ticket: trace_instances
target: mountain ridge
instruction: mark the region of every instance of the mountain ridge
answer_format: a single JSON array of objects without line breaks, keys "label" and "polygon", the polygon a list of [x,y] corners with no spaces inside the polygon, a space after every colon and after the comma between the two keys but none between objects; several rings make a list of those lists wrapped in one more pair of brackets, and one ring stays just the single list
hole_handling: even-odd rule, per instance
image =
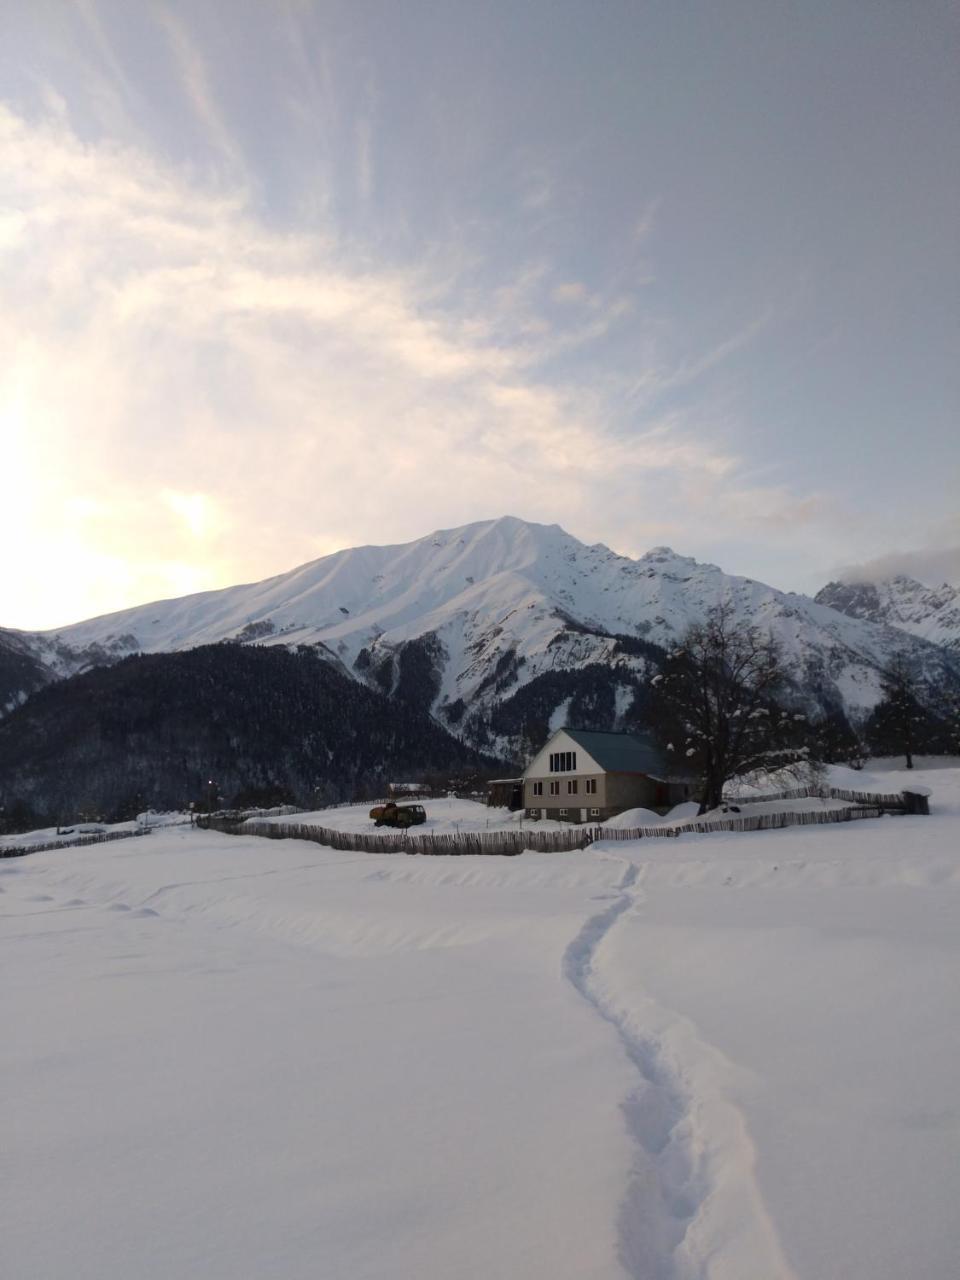
[{"label": "mountain ridge", "polygon": [[468,741],[508,755],[520,751],[510,703],[522,695],[537,723],[554,715],[548,699],[560,691],[577,701],[577,673],[605,671],[608,692],[600,694],[592,675],[586,680],[617,726],[647,684],[660,652],[721,601],[731,606],[737,626],[756,625],[777,639],[783,650],[796,704],[816,714],[839,709],[854,718],[866,716],[881,697],[880,670],[898,650],[907,649],[925,681],[956,680],[957,666],[944,649],[876,620],[850,616],[822,602],[735,575],[660,546],[633,560],[602,545],[581,543],[561,528],[505,517],[434,532],[409,543],[344,549],[265,580],[138,606],[45,633],[10,633],[51,680],[134,653],[175,652],[221,641],[268,646],[310,646],[349,676],[425,709]]},{"label": "mountain ridge", "polygon": [[937,587],[931,587],[910,576],[901,574],[879,581],[832,581],[818,591],[814,599],[848,616],[886,624],[960,654],[960,589],[944,583]]}]

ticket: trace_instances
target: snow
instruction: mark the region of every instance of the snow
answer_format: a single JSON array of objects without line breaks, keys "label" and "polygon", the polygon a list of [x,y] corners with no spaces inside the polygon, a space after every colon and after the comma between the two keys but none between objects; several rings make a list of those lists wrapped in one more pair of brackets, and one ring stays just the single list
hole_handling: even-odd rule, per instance
[{"label": "snow", "polygon": [[34,846],[58,843],[69,846],[77,841],[78,837],[99,834],[120,834],[126,832],[131,833],[139,827],[163,827],[173,825],[182,825],[190,822],[190,815],[182,812],[167,812],[159,813],[152,810],[138,815],[136,821],[132,821],[108,824],[80,822],[59,827],[38,828],[28,832],[0,835],[0,853],[6,848],[30,848]]},{"label": "snow", "polygon": [[106,825],[100,824],[78,824],[59,827],[39,828],[25,833],[7,834],[0,835],[0,852],[5,848],[31,848],[32,846],[59,843],[68,846],[77,840],[79,836],[91,833],[133,831],[137,824],[133,822]]},{"label": "snow", "polygon": [[[699,812],[699,805],[694,801],[687,801],[673,807],[665,816],[643,807],[626,810],[606,820],[602,827],[626,830],[658,825],[662,826],[681,827],[693,822],[712,819],[721,820],[734,812],[727,806],[708,811],[702,816]],[[735,816],[749,816],[757,814],[816,811],[832,811],[851,807],[851,802],[813,797],[771,801],[759,798],[737,804]]]},{"label": "snow", "polygon": [[817,599],[850,616],[882,621],[903,631],[960,652],[960,589],[945,583],[934,589],[906,575],[897,575],[887,580],[871,583],[830,583],[818,594]]},{"label": "snow", "polygon": [[[828,784],[844,789],[893,793],[909,789],[915,791],[926,784],[935,789],[941,781],[941,770],[951,774],[957,769],[957,756],[915,756],[915,767],[911,770],[906,769],[903,757],[872,758],[863,769],[858,770],[842,765],[829,765],[826,771]],[[946,785],[950,785],[949,778],[943,778]]]},{"label": "snow", "polygon": [[[547,819],[533,820],[525,818],[522,811],[511,811],[504,807],[489,806],[472,800],[450,797],[419,800],[427,815],[425,822],[410,829],[411,836],[465,832],[510,831],[525,828],[536,830],[569,830],[571,824]],[[341,805],[284,817],[258,819],[282,824],[299,823],[340,831],[373,834],[389,834],[389,828],[377,828],[369,813],[375,802],[365,802],[359,804]]]},{"label": "snow", "polygon": [[[531,820],[518,811],[488,806],[468,799],[445,798],[419,801],[426,810],[427,820],[410,830],[411,836],[460,832],[513,831],[520,829],[570,831],[572,824],[550,819]],[[284,825],[302,824],[340,831],[373,834],[384,831],[369,817],[372,801],[359,804],[343,805],[292,815],[256,819]],[[680,826],[699,819],[699,805],[694,801],[687,801],[676,805],[665,815],[643,807],[628,809],[604,821],[600,826],[626,830],[656,825]],[[813,798],[792,799],[785,801],[765,801],[759,798],[738,806],[740,814],[833,810],[851,807],[848,801]],[[727,811],[719,809],[707,813],[706,818],[722,818]]]},{"label": "snow", "polygon": [[[851,710],[869,710],[881,697],[877,669],[899,649],[908,648],[930,675],[942,674],[944,655],[923,641],[891,627],[845,615],[805,597],[786,593],[659,547],[635,560],[600,545],[586,546],[560,528],[504,517],[440,531],[401,546],[355,548],[334,553],[268,580],[141,606],[22,639],[58,676],[123,653],[172,651],[251,636],[257,644],[320,645],[350,673],[362,649],[383,657],[412,639],[434,634],[443,650],[437,705],[461,699],[488,707],[504,693],[493,678],[500,658],[511,653],[520,663],[515,676],[520,685],[546,672],[615,663],[630,676],[647,675],[646,660],[617,653],[616,634],[635,635],[667,647],[721,601],[731,605],[738,625],[758,624],[777,638],[788,664],[803,681],[811,666],[822,669]],[[562,719],[562,706],[555,709],[551,727]]]},{"label": "snow", "polygon": [[642,807],[636,807],[624,811],[609,818],[602,825],[609,828],[630,829],[661,823],[665,820],[657,811]]},{"label": "snow", "polygon": [[570,706],[572,702],[572,696],[561,701],[554,710],[551,715],[548,722],[548,730],[551,735],[555,734],[559,730],[565,727],[569,722],[568,718]]},{"label": "snow", "polygon": [[[960,1046],[958,971],[960,773],[954,769],[948,788],[934,786],[938,817],[892,819],[820,829],[794,828],[759,841],[730,835],[701,837],[629,856],[639,865],[636,928],[611,932],[595,964],[599,987],[618,1000],[619,1017],[672,1055],[700,1109],[708,1152],[712,1139],[708,1117],[715,1114],[715,1132],[740,1134],[722,1154],[727,1177],[753,1170],[785,1261],[797,1277],[945,1277],[954,1274],[958,1237],[955,1208],[960,1187],[960,1147],[955,1066]],[[783,1266],[756,1267],[751,1244],[723,1275],[782,1275]],[[729,1218],[705,1211],[701,1225],[706,1241],[715,1229],[728,1241]],[[624,993],[624,978],[643,973],[642,991]]]},{"label": "snow", "polygon": [[[537,1280],[897,1280],[953,1276],[960,1239],[960,1117],[955,1096],[960,1039],[960,768],[915,768],[906,777],[933,792],[931,817],[890,817],[834,826],[598,844],[583,852],[510,858],[428,858],[340,853],[304,841],[265,841],[171,826],[134,839],[0,862],[0,942],[3,952],[0,1131],[8,1170],[0,1211],[5,1274],[57,1280],[168,1280],[169,1276],[483,1280],[496,1276]],[[897,791],[903,770],[871,765],[857,780]],[[451,802],[435,821],[465,821],[463,802]]]}]

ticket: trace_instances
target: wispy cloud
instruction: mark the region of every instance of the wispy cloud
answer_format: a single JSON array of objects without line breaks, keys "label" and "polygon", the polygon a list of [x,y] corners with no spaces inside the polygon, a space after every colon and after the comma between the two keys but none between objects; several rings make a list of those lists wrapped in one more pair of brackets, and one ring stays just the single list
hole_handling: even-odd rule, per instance
[{"label": "wispy cloud", "polygon": [[586,303],[589,299],[589,294],[585,285],[577,281],[560,282],[552,291],[553,300],[562,304],[579,304]]},{"label": "wispy cloud", "polygon": [[120,86],[128,97],[133,97],[133,87],[120,62],[116,56],[114,49],[101,18],[94,0],[74,0],[73,10],[85,28],[99,56],[101,63],[107,70],[116,84]]},{"label": "wispy cloud", "polygon": [[242,171],[244,163],[242,153],[224,120],[213,89],[205,60],[183,23],[170,9],[158,4],[154,11],[156,21],[165,34],[178,70],[181,86],[206,134],[208,141],[235,170]]},{"label": "wispy cloud", "polygon": [[627,393],[630,399],[647,403],[664,395],[695,383],[745,348],[774,321],[774,312],[767,307],[763,312],[735,330],[708,349],[693,357],[677,362],[670,361],[661,356],[647,358],[639,376],[634,378]]},{"label": "wispy cloud", "polygon": [[520,198],[521,206],[525,210],[538,213],[546,209],[554,198],[554,181],[548,169],[540,164],[523,172],[520,182],[521,190]]},{"label": "wispy cloud", "polygon": [[634,226],[634,236],[639,241],[644,241],[650,236],[655,228],[661,202],[658,196],[645,203],[638,216]]}]

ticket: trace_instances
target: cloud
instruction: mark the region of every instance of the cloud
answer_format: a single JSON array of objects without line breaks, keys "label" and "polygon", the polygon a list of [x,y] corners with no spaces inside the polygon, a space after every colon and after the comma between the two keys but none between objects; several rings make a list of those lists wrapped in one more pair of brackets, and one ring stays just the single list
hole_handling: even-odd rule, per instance
[{"label": "cloud", "polygon": [[526,211],[538,213],[548,208],[555,198],[554,180],[548,170],[542,166],[535,166],[521,174],[521,207]]},{"label": "cloud", "polygon": [[960,511],[917,530],[916,542],[920,544],[910,548],[895,548],[872,556],[840,563],[834,562],[829,577],[845,582],[880,582],[898,575],[912,577],[930,586],[938,586],[944,583],[960,586]]},{"label": "cloud", "polygon": [[628,392],[631,399],[641,403],[650,403],[670,392],[678,390],[695,383],[746,347],[772,323],[774,317],[772,309],[767,309],[706,351],[678,364],[651,357],[644,364],[640,373],[632,379]]},{"label": "cloud", "polygon": [[554,301],[564,304],[578,304],[587,302],[590,298],[586,287],[580,282],[573,281],[560,283],[553,288],[552,295]]},{"label": "cloud", "polygon": [[203,492],[185,492],[167,489],[160,492],[160,499],[182,522],[186,529],[197,542],[202,543],[212,540],[223,532],[227,523],[215,500]]},{"label": "cloud", "polygon": [[[579,536],[630,548],[641,530],[662,542],[661,531],[683,525],[687,546],[710,545],[719,508],[729,529],[749,530],[751,516],[784,496],[748,480],[719,423],[673,412],[619,419],[602,379],[569,381],[537,372],[568,343],[586,342],[625,314],[622,298],[589,307],[589,323],[563,331],[537,327],[533,293],[548,299],[557,279],[545,265],[510,289],[462,302],[448,279],[353,258],[330,234],[297,235],[270,228],[255,218],[238,170],[232,187],[205,188],[136,147],[79,141],[62,117],[37,124],[0,107],[0,145],[7,160],[0,181],[0,409],[8,484],[0,515],[4,545],[26,549],[5,577],[5,624],[48,627],[151,598],[265,576],[341,546],[397,540],[506,512],[566,525]],[[219,128],[202,70],[185,44],[178,55],[200,112]],[[660,363],[652,376],[667,383],[672,370]]]},{"label": "cloud", "polygon": [[654,231],[661,202],[661,198],[657,197],[646,202],[637,218],[634,228],[634,236],[639,241],[645,241]]},{"label": "cloud", "polygon": [[858,564],[849,564],[835,570],[835,577],[844,582],[880,582],[899,575],[911,577],[931,586],[938,586],[944,583],[960,586],[960,544],[952,546],[904,551],[894,551]]},{"label": "cloud", "polygon": [[222,116],[210,80],[206,64],[199,50],[190,37],[184,24],[166,7],[158,4],[154,11],[154,18],[165,34],[177,67],[182,88],[205,132],[209,142],[237,170],[244,168],[242,155]]}]

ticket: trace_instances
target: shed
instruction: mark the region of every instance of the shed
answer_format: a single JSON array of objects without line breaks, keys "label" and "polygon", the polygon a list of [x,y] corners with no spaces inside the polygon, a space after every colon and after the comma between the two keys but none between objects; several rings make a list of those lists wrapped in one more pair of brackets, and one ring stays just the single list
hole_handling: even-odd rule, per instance
[{"label": "shed", "polygon": [[506,807],[512,811],[518,810],[523,807],[523,776],[489,780],[487,784],[487,804],[491,807]]}]

